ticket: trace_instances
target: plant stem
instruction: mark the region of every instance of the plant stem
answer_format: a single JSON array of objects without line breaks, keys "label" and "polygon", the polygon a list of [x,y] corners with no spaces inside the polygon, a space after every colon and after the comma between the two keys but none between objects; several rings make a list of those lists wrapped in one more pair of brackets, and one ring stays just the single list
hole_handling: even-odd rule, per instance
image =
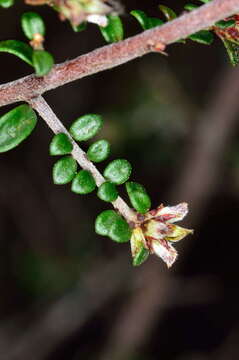
[{"label": "plant stem", "polygon": [[[52,131],[56,134],[61,133],[65,133],[70,139],[73,145],[72,155],[74,158],[83,169],[90,171],[95,180],[97,186],[99,187],[105,180],[104,178],[91,161],[89,161],[85,153],[74,140],[69,133],[62,123],[57,117],[51,108],[41,95],[28,101],[32,108],[36,110]],[[136,213],[131,209],[129,207],[121,197],[118,197],[112,204],[115,209],[126,219],[128,223],[136,223]]]},{"label": "plant stem", "polygon": [[47,76],[39,78],[32,75],[23,78],[0,86],[0,106],[10,104],[19,101],[26,101],[45,92],[81,78],[112,68],[156,50],[158,48],[175,42],[180,39],[186,38],[190,35],[200,30],[210,27],[216,22],[234,14],[239,13],[239,0],[214,0],[191,12],[185,14],[165,24],[146,31],[140,34],[119,42],[99,48],[89,53],[55,66]]}]

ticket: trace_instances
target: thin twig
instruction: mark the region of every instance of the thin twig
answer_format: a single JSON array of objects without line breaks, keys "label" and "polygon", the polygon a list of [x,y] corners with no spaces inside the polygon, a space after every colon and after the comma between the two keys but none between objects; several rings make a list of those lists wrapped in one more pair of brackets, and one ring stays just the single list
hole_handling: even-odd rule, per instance
[{"label": "thin twig", "polygon": [[185,38],[198,31],[209,27],[218,21],[239,12],[239,0],[214,0],[197,9],[163,25],[149,30],[120,42],[105,46],[77,58],[55,66],[51,72],[45,77],[37,78],[34,74],[0,86],[0,106],[2,106],[19,101],[24,101],[40,95],[45,92],[81,78],[112,68],[149,53],[161,46],[170,44],[180,39]]},{"label": "thin twig", "polygon": [[[48,104],[43,97],[39,96],[39,97],[31,99],[29,103],[38,113],[47,124],[52,131],[56,134],[61,133],[65,133],[70,139],[73,145],[72,155],[81,167],[86,170],[90,171],[94,178],[97,186],[99,187],[105,180],[104,178],[91,161],[89,161],[85,153],[73,139],[70,134],[59,119],[57,117],[51,108]],[[119,196],[112,204],[117,211],[129,222],[136,222],[136,215],[134,211],[130,209],[123,199]]]}]

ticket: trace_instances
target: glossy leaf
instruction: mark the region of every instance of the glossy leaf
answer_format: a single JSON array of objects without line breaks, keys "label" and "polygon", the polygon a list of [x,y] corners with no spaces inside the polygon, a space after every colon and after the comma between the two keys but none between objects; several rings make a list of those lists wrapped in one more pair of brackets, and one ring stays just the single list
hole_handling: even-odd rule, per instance
[{"label": "glossy leaf", "polygon": [[27,44],[21,41],[15,40],[8,40],[4,41],[0,41],[0,52],[6,52],[14,55],[18,57],[22,60],[29,64],[29,65],[33,65],[32,59],[33,51],[31,47]]},{"label": "glossy leaf", "polygon": [[72,182],[72,185],[71,190],[76,193],[79,194],[87,194],[91,192],[95,189],[96,185],[95,181],[92,175],[89,171],[85,170],[80,170],[74,178]]},{"label": "glossy leaf", "polygon": [[74,122],[70,128],[70,132],[74,139],[78,141],[84,141],[88,140],[94,136],[95,136],[98,131],[99,131],[103,124],[103,120],[101,116],[96,114],[88,114],[79,118]]},{"label": "glossy leaf", "polygon": [[104,182],[99,188],[97,194],[100,199],[107,202],[112,202],[116,200],[118,196],[118,192],[115,185],[113,183],[109,182]]},{"label": "glossy leaf", "polygon": [[202,30],[198,32],[189,36],[189,40],[190,39],[194,41],[205,45],[209,45],[213,42],[214,38],[212,33],[210,31],[204,30]]},{"label": "glossy leaf", "polygon": [[66,134],[64,133],[57,133],[53,138],[50,144],[50,155],[54,155],[52,156],[59,155],[63,155],[70,154],[73,148],[73,146],[70,140]]},{"label": "glossy leaf", "polygon": [[75,175],[77,170],[77,165],[76,160],[71,157],[73,156],[65,156],[59,160],[54,164],[53,171],[53,179],[54,183],[59,185],[66,184],[70,182],[71,182]]},{"label": "glossy leaf", "polygon": [[138,212],[142,214],[146,213],[150,208],[151,206],[151,200],[143,186],[135,182],[127,182],[126,185],[126,189],[132,205],[136,210]]},{"label": "glossy leaf", "polygon": [[100,162],[106,159],[108,156],[110,152],[110,145],[108,141],[106,140],[99,140],[91,145],[88,150],[87,153],[87,155],[88,159],[94,162]]},{"label": "glossy leaf", "polygon": [[170,8],[164,5],[159,5],[159,9],[161,10],[168,21],[170,21],[176,18],[177,16],[177,14]]},{"label": "glossy leaf", "polygon": [[218,21],[215,25],[221,29],[227,29],[227,28],[235,26],[236,23],[235,20],[230,20],[224,21],[226,20],[220,20],[222,21]]},{"label": "glossy leaf", "polygon": [[21,23],[22,29],[26,37],[31,40],[33,39],[35,34],[39,34],[43,36],[45,35],[45,25],[43,20],[42,17],[38,14],[34,12],[27,12],[23,14],[21,18]]},{"label": "glossy leaf", "polygon": [[0,118],[0,152],[5,152],[14,148],[18,145],[29,136],[35,127],[37,122],[37,117],[35,113],[32,108],[27,105],[20,105],[7,113]]},{"label": "glossy leaf", "polygon": [[4,8],[8,8],[12,6],[14,4],[14,0],[0,0],[0,6]]},{"label": "glossy leaf", "polygon": [[114,211],[112,210],[107,210],[99,214],[96,220],[95,225],[95,230],[97,234],[105,236],[109,236],[112,240],[120,243],[127,242],[131,239],[130,238],[132,232],[127,223],[121,216]]},{"label": "glossy leaf", "polygon": [[33,65],[35,69],[36,75],[36,76],[41,77],[47,75],[51,70],[54,64],[54,60],[52,55],[48,52],[44,50],[34,50],[33,53]]},{"label": "glossy leaf", "polygon": [[122,184],[127,181],[130,176],[132,168],[130,164],[127,160],[123,159],[119,159],[112,161],[106,168],[104,172],[104,177],[111,182],[118,185]]},{"label": "glossy leaf", "polygon": [[100,30],[106,42],[111,43],[119,41],[123,39],[124,35],[124,31],[122,22],[119,16],[115,15],[110,15],[108,16],[107,17],[108,21],[108,25],[105,27],[101,27],[100,25]]},{"label": "glossy leaf", "polygon": [[150,17],[147,16],[146,13],[140,10],[134,10],[129,13],[136,18],[144,30],[146,30],[163,24],[164,23],[161,19]]},{"label": "glossy leaf", "polygon": [[133,266],[139,266],[146,261],[149,256],[150,253],[148,249],[146,249],[142,246],[141,248],[134,257],[133,260]]}]

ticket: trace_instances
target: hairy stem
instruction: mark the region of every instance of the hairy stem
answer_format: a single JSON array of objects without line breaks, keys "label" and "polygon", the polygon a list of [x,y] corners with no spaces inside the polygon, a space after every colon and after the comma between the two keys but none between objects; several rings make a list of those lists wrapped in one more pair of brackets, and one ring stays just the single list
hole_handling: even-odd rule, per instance
[{"label": "hairy stem", "polygon": [[0,86],[0,106],[10,104],[19,101],[24,101],[40,95],[45,92],[86,76],[105,70],[110,69],[153,51],[163,45],[167,45],[186,37],[200,30],[210,27],[216,22],[229,16],[239,12],[239,0],[214,0],[189,13],[187,13],[165,24],[146,31],[140,34],[114,44],[108,45],[64,63],[55,66],[51,72],[45,77],[38,78],[32,75],[23,78]]},{"label": "hairy stem", "polygon": [[[29,103],[38,113],[47,124],[52,131],[56,134],[61,133],[65,133],[70,139],[73,145],[72,155],[81,167],[86,170],[90,171],[95,180],[97,186],[99,187],[105,180],[104,178],[91,161],[89,161],[85,153],[73,139],[70,134],[59,119],[57,117],[51,108],[41,95],[28,101]],[[118,197],[112,204],[115,209],[126,219],[128,223],[135,222],[136,220],[136,213],[131,209],[129,207],[121,197]]]}]

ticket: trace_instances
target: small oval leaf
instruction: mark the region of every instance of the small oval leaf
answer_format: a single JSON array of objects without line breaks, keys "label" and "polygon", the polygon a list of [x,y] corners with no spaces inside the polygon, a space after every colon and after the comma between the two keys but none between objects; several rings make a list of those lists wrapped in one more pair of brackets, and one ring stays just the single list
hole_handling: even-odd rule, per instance
[{"label": "small oval leaf", "polygon": [[108,179],[111,182],[118,185],[122,184],[127,181],[130,176],[132,168],[130,164],[127,160],[123,159],[118,159],[113,161],[106,167],[106,168],[104,172],[104,177]]},{"label": "small oval leaf", "polygon": [[131,15],[135,17],[142,27],[145,30],[161,25],[164,23],[161,19],[150,17],[147,16],[146,13],[140,10],[134,10],[130,12]]},{"label": "small oval leaf", "polygon": [[50,144],[50,155],[56,156],[54,155],[63,155],[70,154],[73,149],[73,146],[68,136],[64,133],[57,133],[53,138]]},{"label": "small oval leaf", "polygon": [[175,12],[170,8],[164,5],[159,5],[159,9],[161,10],[168,21],[170,21],[176,18],[177,16]]},{"label": "small oval leaf", "polygon": [[53,178],[54,184],[62,185],[71,182],[75,175],[77,170],[77,164],[76,160],[71,157],[73,156],[65,156],[59,160],[54,164],[53,171]]},{"label": "small oval leaf", "polygon": [[88,150],[87,153],[87,155],[88,159],[94,162],[100,162],[106,159],[108,156],[110,152],[110,145],[108,141],[106,140],[99,140],[91,145]]},{"label": "small oval leaf", "polygon": [[92,175],[89,171],[85,170],[80,170],[74,178],[72,182],[72,185],[71,190],[76,193],[79,194],[87,194],[91,192],[95,189],[96,185],[95,181]]},{"label": "small oval leaf", "polygon": [[0,6],[4,8],[8,8],[12,6],[14,4],[14,0],[0,0]]},{"label": "small oval leaf", "polygon": [[139,266],[146,261],[150,253],[149,250],[146,249],[142,246],[134,257],[133,260],[133,266]]},{"label": "small oval leaf", "polygon": [[95,230],[97,234],[104,236],[109,236],[113,241],[120,242],[125,242],[129,241],[132,232],[127,223],[121,216],[114,211],[112,210],[106,210],[97,216],[95,223]]},{"label": "small oval leaf", "polygon": [[116,200],[118,196],[118,192],[115,185],[113,183],[109,182],[104,182],[99,188],[97,194],[100,199],[107,202],[112,202]]},{"label": "small oval leaf", "polygon": [[45,25],[43,20],[41,16],[38,14],[34,12],[27,12],[23,14],[21,18],[21,23],[22,29],[26,37],[30,40],[32,40],[33,39],[35,34],[39,34],[43,36],[45,35]]},{"label": "small oval leaf", "polygon": [[4,115],[0,119],[0,152],[5,152],[16,147],[18,145],[29,136],[35,127],[37,122],[37,117],[35,113],[32,108],[27,105],[20,105]]},{"label": "small oval leaf", "polygon": [[111,43],[116,42],[122,40],[124,36],[124,32],[122,22],[119,16],[115,15],[111,15],[107,16],[108,21],[108,25],[105,27],[100,27],[101,32],[106,42]]},{"label": "small oval leaf", "polygon": [[99,131],[103,124],[103,120],[101,116],[96,114],[88,114],[83,116],[82,116],[73,122],[72,126],[70,128],[70,132],[73,138],[78,141],[85,141],[91,138],[96,135],[97,132]]},{"label": "small oval leaf", "polygon": [[51,70],[54,64],[54,59],[52,55],[48,52],[44,50],[34,50],[32,60],[33,58],[33,65],[35,69],[36,75],[36,76],[41,77],[47,75]]},{"label": "small oval leaf", "polygon": [[213,42],[214,38],[212,33],[210,31],[204,30],[202,30],[198,32],[189,36],[189,40],[190,39],[194,41],[205,45],[209,45]]},{"label": "small oval leaf", "polygon": [[132,205],[136,210],[138,212],[142,214],[144,214],[150,209],[151,205],[151,200],[143,186],[135,182],[127,182],[126,185],[126,189]]},{"label": "small oval leaf", "polygon": [[8,40],[4,41],[0,41],[0,52],[6,52],[14,55],[20,58],[20,59],[33,66],[32,58],[33,52],[32,48],[27,44],[21,41],[13,40]]}]

